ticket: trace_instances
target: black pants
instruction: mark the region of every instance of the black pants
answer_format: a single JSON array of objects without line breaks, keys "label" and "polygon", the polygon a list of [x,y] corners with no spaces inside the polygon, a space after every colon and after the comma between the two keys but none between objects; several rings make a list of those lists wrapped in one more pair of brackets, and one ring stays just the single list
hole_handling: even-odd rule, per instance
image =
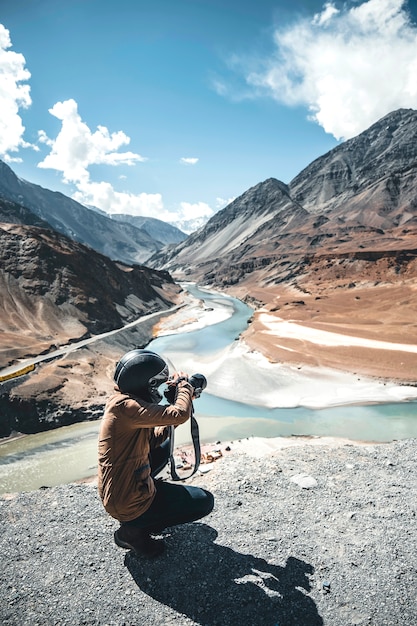
[{"label": "black pants", "polygon": [[160,445],[152,450],[150,456],[151,476],[154,478],[165,468],[169,460],[170,444],[170,440],[169,438]]},{"label": "black pants", "polygon": [[[179,484],[174,484],[162,481],[155,481],[156,495],[149,509],[139,517],[124,524],[141,528],[153,533],[157,533],[168,527],[197,520],[207,515],[212,511],[214,504],[214,496],[208,491],[198,487]],[[152,477],[156,476],[167,464],[169,457],[169,439],[152,452],[150,460]]]}]

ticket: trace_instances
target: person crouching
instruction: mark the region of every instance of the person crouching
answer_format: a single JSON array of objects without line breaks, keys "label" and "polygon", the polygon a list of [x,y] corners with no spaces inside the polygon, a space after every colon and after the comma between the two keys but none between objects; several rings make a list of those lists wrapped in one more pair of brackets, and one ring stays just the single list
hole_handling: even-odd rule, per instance
[{"label": "person crouching", "polygon": [[98,491],[106,512],[120,522],[120,528],[114,532],[114,541],[120,547],[132,550],[139,555],[150,558],[158,556],[164,549],[163,540],[152,537],[168,527],[200,519],[213,511],[214,499],[210,492],[198,487],[174,484],[160,480],[155,481],[156,476],[167,464],[169,457],[169,425],[177,426],[186,422],[191,416],[194,389],[183,372],[173,373],[169,379],[173,390],[172,402],[167,405],[158,404],[163,399],[158,389],[169,377],[168,365],[160,355],[149,350],[135,349],[125,354],[117,364],[114,375],[115,393],[108,398],[100,429],[98,445]]}]

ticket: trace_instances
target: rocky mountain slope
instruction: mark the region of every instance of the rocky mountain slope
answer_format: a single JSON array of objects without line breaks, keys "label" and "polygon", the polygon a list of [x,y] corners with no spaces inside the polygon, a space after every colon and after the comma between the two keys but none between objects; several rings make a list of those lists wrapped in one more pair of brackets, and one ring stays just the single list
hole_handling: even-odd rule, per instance
[{"label": "rocky mountain slope", "polygon": [[145,230],[152,238],[163,246],[170,244],[177,244],[183,241],[187,238],[187,235],[173,225],[158,219],[149,217],[123,214],[114,214],[110,216],[113,220],[133,225],[135,227]]},{"label": "rocky mountain slope", "polygon": [[[194,280],[227,290],[260,306],[277,317],[329,330],[336,330],[367,337],[376,335],[387,341],[417,342],[417,327],[415,321],[417,306],[417,110],[401,109],[386,116],[357,137],[345,142],[313,162],[287,185],[273,178],[256,185],[217,214],[201,229],[170,251],[155,255],[149,262],[155,267],[169,269],[175,276]],[[262,327],[253,323],[247,337],[254,347],[262,349],[270,359],[304,361],[310,348],[301,342],[286,343],[284,348],[274,347],[270,334],[262,334]],[[339,358],[335,350],[322,351],[310,359],[315,363],[344,367],[359,367]],[[376,366],[374,357],[362,367],[368,374]],[[409,377],[417,377],[417,368]]]},{"label": "rocky mountain slope", "polygon": [[34,213],[25,207],[12,201],[0,197],[0,223],[19,224],[25,224],[29,226],[36,226],[49,229],[50,225],[46,221],[41,219]]},{"label": "rocky mountain slope", "polygon": [[[158,311],[162,313],[175,304],[181,290],[168,273],[137,265],[130,266],[114,261],[44,226],[42,220],[24,207],[0,199],[0,254],[1,258],[0,281],[0,316],[2,321],[0,343],[0,369],[27,357],[48,353],[63,344],[116,329],[147,314]],[[11,428],[33,432],[41,422],[54,421],[59,413],[58,423],[71,423],[90,413],[97,400],[90,402],[98,390],[111,388],[111,377],[106,370],[107,365],[113,367],[115,362],[126,349],[147,343],[151,337],[154,322],[140,330],[127,331],[124,335],[107,343],[107,348],[79,351],[76,358],[40,365],[32,376],[16,379],[11,386],[2,383],[0,397],[0,436],[9,434]]]},{"label": "rocky mountain slope", "polygon": [[399,110],[385,117],[359,136],[342,144],[311,164],[287,185],[273,178],[256,185],[210,219],[206,225],[168,253],[155,255],[151,262],[156,266],[165,266],[177,271],[181,266],[187,275],[218,285],[229,285],[243,280],[251,273],[268,266],[268,271],[262,273],[266,282],[272,280],[278,282],[289,279],[288,267],[292,258],[324,254],[347,255],[364,250],[406,250],[414,247],[417,228],[417,191],[415,182],[417,171],[417,110]]},{"label": "rocky mountain slope", "polygon": [[[153,254],[169,243],[180,241],[186,236],[173,226],[167,229],[165,223],[151,218],[144,218],[137,223],[115,220],[102,212],[95,211],[84,206],[61,193],[51,191],[17,177],[8,165],[0,160],[0,197],[24,206],[50,225],[55,230],[77,241],[85,244],[112,259],[128,263],[143,263]],[[160,223],[159,237],[155,239],[150,232],[155,230],[155,221]]]},{"label": "rocky mountain slope", "polygon": [[[4,333],[1,344],[1,365],[32,353],[30,343],[45,349],[50,345],[85,335],[102,333],[119,327],[147,313],[172,306],[175,295],[179,290],[168,273],[155,270],[142,266],[129,266],[114,262],[102,255],[52,230],[29,225],[3,222],[0,227],[1,254],[2,262],[0,276],[2,296],[0,306],[3,332],[11,339],[6,342]],[[0,200],[0,215],[10,205]],[[31,220],[32,213],[26,211],[25,218]]]}]

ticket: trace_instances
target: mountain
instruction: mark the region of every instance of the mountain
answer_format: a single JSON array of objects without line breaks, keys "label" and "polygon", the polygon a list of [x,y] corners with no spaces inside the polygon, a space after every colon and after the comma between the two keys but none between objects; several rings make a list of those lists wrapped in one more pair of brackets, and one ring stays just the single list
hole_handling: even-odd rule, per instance
[{"label": "mountain", "polygon": [[[0,197],[24,206],[50,225],[54,229],[74,240],[89,246],[95,250],[114,260],[118,260],[128,264],[135,263],[143,263],[153,254],[162,248],[167,243],[180,240],[177,233],[176,238],[171,235],[166,241],[160,236],[157,240],[150,235],[146,227],[116,220],[105,214],[88,208],[61,193],[51,191],[17,177],[8,165],[0,160]],[[150,227],[155,231],[155,223],[151,220]],[[161,233],[165,228],[165,223],[161,222]],[[166,232],[173,232],[168,228]]]},{"label": "mountain", "polygon": [[49,229],[50,225],[46,221],[41,219],[34,213],[25,207],[21,205],[3,198],[0,198],[0,223],[21,224],[25,224],[29,226],[37,226]]},{"label": "mountain", "polygon": [[168,244],[177,244],[183,241],[187,238],[187,235],[178,228],[168,223],[158,219],[144,216],[136,216],[124,214],[113,214],[109,217],[116,221],[130,224],[138,228],[146,231],[150,237],[164,246]]},{"label": "mountain", "polygon": [[308,166],[287,185],[272,177],[250,189],[210,219],[204,227],[192,234],[182,243],[169,251],[155,254],[149,261],[151,265],[177,271],[181,268],[187,277],[219,286],[226,286],[243,280],[250,274],[268,266],[264,280],[285,280],[289,277],[286,268],[291,258],[322,253],[347,254],[361,250],[377,251],[406,249],[414,246],[417,222],[417,199],[415,183],[417,171],[417,112],[413,110],[399,110],[385,117],[359,136],[340,145]]},{"label": "mountain", "polygon": [[[160,312],[160,317],[177,302],[181,289],[167,272],[113,261],[101,254],[51,229],[34,213],[18,204],[0,198],[0,315],[2,321],[0,339],[0,369],[33,356],[46,355],[63,345],[120,328],[150,313]],[[31,374],[0,383],[0,437],[7,436],[13,431],[34,432],[101,416],[105,400],[112,389],[112,373],[116,362],[124,352],[135,347],[144,347],[151,340],[158,318],[151,318],[122,331],[52,360],[46,358]]]},{"label": "mountain", "polygon": [[[397,343],[417,344],[417,327],[415,323],[417,263],[417,110],[401,109],[387,115],[358,136],[343,143],[314,161],[287,184],[271,178],[253,187],[211,218],[207,224],[176,247],[153,256],[148,262],[151,266],[167,269],[177,278],[191,280],[229,291],[268,314],[267,320],[284,320],[305,324],[312,328]],[[326,348],[280,336],[264,327],[262,314],[257,312],[245,338],[252,347],[259,349],[270,359],[325,365],[413,381],[417,380],[417,363],[405,359],[404,354],[380,350],[377,355],[371,350],[353,354],[352,349]]]},{"label": "mountain", "polygon": [[[1,259],[0,282],[2,331],[0,367],[30,354],[37,355],[54,345],[85,336],[102,333],[117,328],[145,314],[171,307],[179,290],[167,272],[162,272],[142,266],[129,266],[113,261],[89,248],[70,239],[50,229],[19,223],[4,223],[0,224]],[[10,203],[0,199],[0,216],[10,209]],[[24,218],[31,220],[31,214],[28,210]],[[15,205],[20,212],[21,207]]]}]

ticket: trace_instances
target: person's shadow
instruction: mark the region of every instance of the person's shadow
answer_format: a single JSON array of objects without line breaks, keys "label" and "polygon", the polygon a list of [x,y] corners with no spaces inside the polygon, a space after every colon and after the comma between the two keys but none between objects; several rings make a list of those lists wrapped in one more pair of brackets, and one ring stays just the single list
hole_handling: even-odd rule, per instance
[{"label": "person's shadow", "polygon": [[137,585],[142,591],[158,601],[187,616],[202,626],[321,626],[323,622],[312,599],[306,594],[311,588],[309,577],[314,571],[312,565],[293,557],[289,557],[284,567],[269,564],[263,559],[237,552],[230,548],[216,544],[217,531],[205,524],[194,523],[172,528],[171,535],[166,538],[167,550],[164,555],[154,560],[139,559],[132,551],[125,555],[125,564]]}]

